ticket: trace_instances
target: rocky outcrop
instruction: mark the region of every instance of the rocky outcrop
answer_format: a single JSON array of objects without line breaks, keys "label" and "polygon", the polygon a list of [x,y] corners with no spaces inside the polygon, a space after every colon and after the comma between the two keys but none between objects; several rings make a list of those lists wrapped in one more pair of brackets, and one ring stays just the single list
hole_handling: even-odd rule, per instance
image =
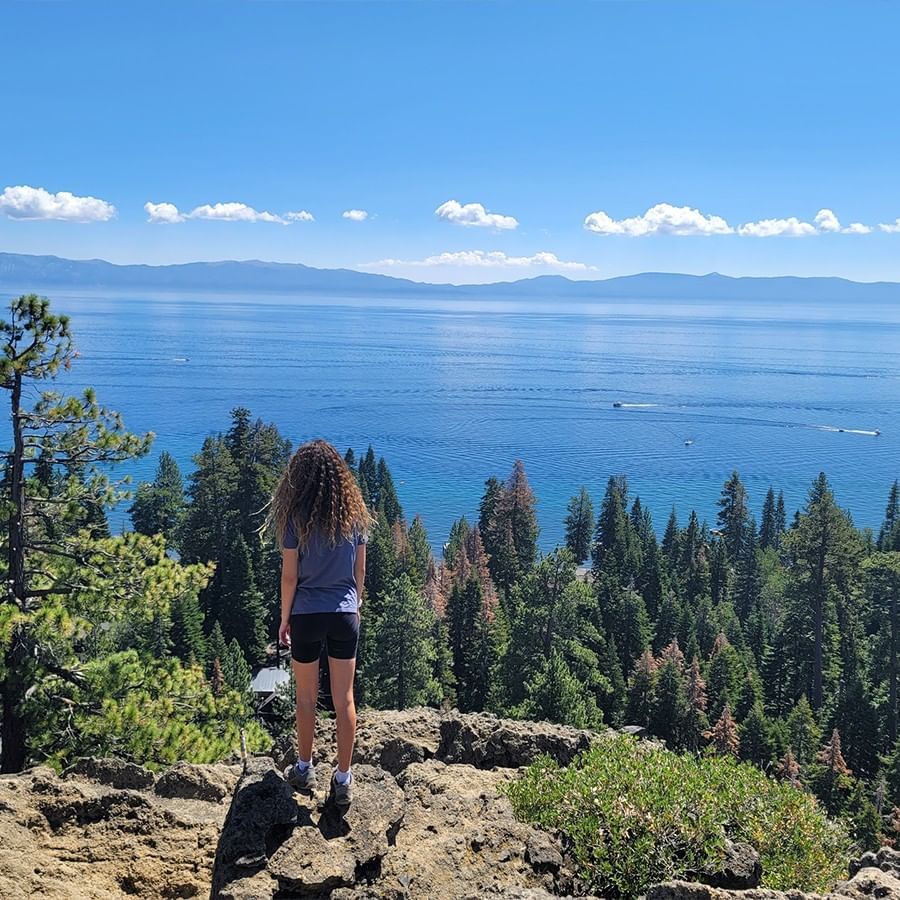
[{"label": "rocky outcrop", "polygon": [[227,803],[159,796],[152,791],[153,774],[139,768],[104,760],[79,762],[61,779],[49,768],[39,767],[19,776],[0,776],[0,898],[11,900],[39,897],[43,900],[103,900],[207,897],[217,844],[228,807]]},{"label": "rocky outcrop", "polygon": [[239,785],[222,836],[216,866],[213,896],[227,900],[269,900],[292,897],[330,897],[334,900],[365,900],[369,898],[433,898],[439,900],[489,896],[537,900],[566,893],[571,880],[565,869],[560,845],[550,836],[517,821],[508,800],[499,792],[502,784],[515,775],[515,770],[488,771],[433,759],[408,765],[396,775],[362,763],[355,767],[357,781],[353,806],[342,818],[319,797],[315,802],[293,793],[278,774],[270,760],[254,760]]},{"label": "rocky outcrop", "polygon": [[833,891],[825,895],[791,891],[785,892],[761,888],[746,890],[729,890],[709,885],[683,881],[674,881],[652,887],[648,892],[646,900],[900,900],[900,852],[883,847],[877,854],[868,853],[850,864],[850,879],[835,886]]},{"label": "rocky outcrop", "polygon": [[[0,776],[0,896],[5,900],[39,897],[49,900],[112,900],[116,898],[220,898],[224,900],[477,900],[544,900],[581,894],[558,837],[516,821],[502,786],[542,753],[566,764],[595,740],[593,733],[542,723],[511,722],[489,716],[421,710],[361,714],[354,766],[356,781],[354,806],[342,817],[319,796],[310,800],[294,793],[281,776],[281,768],[295,757],[290,742],[275,748],[271,756],[250,759],[246,766],[178,764],[159,774],[117,760],[79,760],[60,777],[43,766],[17,776]],[[647,900],[823,900],[812,895],[759,889],[759,859],[751,846],[734,844],[717,870],[695,874],[698,882],[673,882],[651,888]],[[826,900],[869,900],[900,896],[900,852],[884,849],[851,863],[849,881],[837,886]],[[316,748],[323,790],[334,754],[333,722],[321,722]]]}]

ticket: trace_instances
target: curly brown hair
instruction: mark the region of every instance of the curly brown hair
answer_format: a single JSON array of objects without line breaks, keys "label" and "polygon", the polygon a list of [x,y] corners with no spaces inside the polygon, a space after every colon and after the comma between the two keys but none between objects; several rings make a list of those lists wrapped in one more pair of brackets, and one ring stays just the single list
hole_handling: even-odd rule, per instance
[{"label": "curly brown hair", "polygon": [[316,439],[299,446],[288,464],[271,498],[266,524],[281,546],[289,524],[297,537],[299,549],[304,550],[312,532],[317,531],[325,537],[332,546],[343,540],[352,540],[355,533],[367,534],[373,519],[364,501],[355,478],[347,464],[333,445],[323,439]]}]

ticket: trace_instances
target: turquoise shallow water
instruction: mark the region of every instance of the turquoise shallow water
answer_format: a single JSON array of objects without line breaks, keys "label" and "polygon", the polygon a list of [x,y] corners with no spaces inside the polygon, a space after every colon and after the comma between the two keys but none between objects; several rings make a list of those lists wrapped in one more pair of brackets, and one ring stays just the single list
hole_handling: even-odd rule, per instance
[{"label": "turquoise shallow water", "polygon": [[[860,525],[878,527],[890,482],[900,476],[900,310],[885,306],[864,308],[764,305],[640,303],[556,304],[542,302],[329,300],[269,296],[56,294],[55,307],[71,314],[81,357],[59,386],[70,391],[92,383],[103,403],[121,410],[130,429],[157,432],[155,450],[168,449],[187,470],[205,435],[227,427],[229,409],[240,404],[279,426],[294,443],[315,435],[363,451],[370,441],[389,460],[407,514],[421,512],[434,543],[442,542],[454,517],[475,514],[485,477],[507,473],[515,457],[522,457],[538,497],[543,547],[560,541],[566,501],[584,483],[598,502],[609,474],[625,473],[662,528],[673,503],[683,519],[692,507],[712,521],[720,486],[733,468],[740,470],[757,512],[769,483],[784,489],[789,512],[802,503],[809,483],[821,469],[829,473],[840,501]],[[155,457],[131,466],[137,478],[152,477]]]}]

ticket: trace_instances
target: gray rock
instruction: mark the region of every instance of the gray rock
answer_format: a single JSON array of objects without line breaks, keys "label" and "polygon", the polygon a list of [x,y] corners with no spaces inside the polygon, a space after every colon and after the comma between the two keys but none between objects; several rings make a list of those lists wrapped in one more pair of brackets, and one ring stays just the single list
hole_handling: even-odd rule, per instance
[{"label": "gray rock", "polygon": [[[270,757],[249,759],[246,772],[241,778],[235,791],[219,842],[213,873],[213,897],[225,897],[235,882],[248,879],[257,870],[264,868],[270,855],[287,839],[301,812],[293,791],[276,770]],[[234,890],[243,890],[246,886],[235,885]],[[254,891],[260,888],[257,880]]]},{"label": "gray rock", "polygon": [[762,877],[762,867],[759,855],[755,848],[745,842],[727,842],[724,857],[716,866],[698,873],[698,880],[710,886],[728,889],[743,890],[758,887]]},{"label": "gray rock", "polygon": [[161,797],[219,802],[231,793],[240,776],[235,768],[222,765],[203,765],[181,762],[167,770],[160,776],[155,785],[155,792]]},{"label": "gray rock", "polygon": [[881,847],[876,853],[870,852],[865,853],[859,858],[851,861],[849,865],[849,874],[852,878],[862,869],[870,867],[879,869],[892,874],[900,879],[900,851],[889,847]]},{"label": "gray rock", "polygon": [[341,887],[350,887],[375,877],[380,873],[381,861],[403,816],[404,797],[393,776],[382,770],[364,764],[354,768],[354,802],[343,816],[333,806],[300,803],[298,818],[291,833],[269,859],[268,872],[278,883],[281,890],[305,893],[328,892]]},{"label": "gray rock", "polygon": [[597,733],[544,722],[523,722],[501,719],[489,714],[470,714],[450,713],[440,724],[440,744],[437,751],[437,758],[446,763],[465,764],[487,769],[496,767],[517,768],[531,764],[542,754],[547,754],[564,766],[569,764],[576,755],[588,749],[597,737]]},{"label": "gray rock", "polygon": [[[423,707],[399,711],[391,710],[379,711],[361,710],[358,715],[357,735],[354,747],[353,765],[367,764],[381,768],[395,775],[412,762],[422,762],[435,756],[440,742],[440,730],[441,714],[437,710]],[[314,752],[317,762],[327,766],[333,763],[336,757],[334,720],[320,717],[317,723]],[[297,759],[295,738],[277,741],[272,753],[280,772]]]},{"label": "gray rock", "polygon": [[133,763],[113,758],[104,758],[82,757],[66,769],[63,774],[63,778],[79,777],[118,789],[145,790],[153,786],[155,779],[153,773],[144,767]]}]

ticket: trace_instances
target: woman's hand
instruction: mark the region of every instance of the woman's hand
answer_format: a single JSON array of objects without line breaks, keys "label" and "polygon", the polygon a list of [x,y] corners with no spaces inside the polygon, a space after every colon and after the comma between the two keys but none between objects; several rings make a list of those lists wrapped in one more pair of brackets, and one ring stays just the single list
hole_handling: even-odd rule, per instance
[{"label": "woman's hand", "polygon": [[290,619],[282,619],[279,626],[278,639],[279,646],[289,647],[291,645],[290,626]]}]

